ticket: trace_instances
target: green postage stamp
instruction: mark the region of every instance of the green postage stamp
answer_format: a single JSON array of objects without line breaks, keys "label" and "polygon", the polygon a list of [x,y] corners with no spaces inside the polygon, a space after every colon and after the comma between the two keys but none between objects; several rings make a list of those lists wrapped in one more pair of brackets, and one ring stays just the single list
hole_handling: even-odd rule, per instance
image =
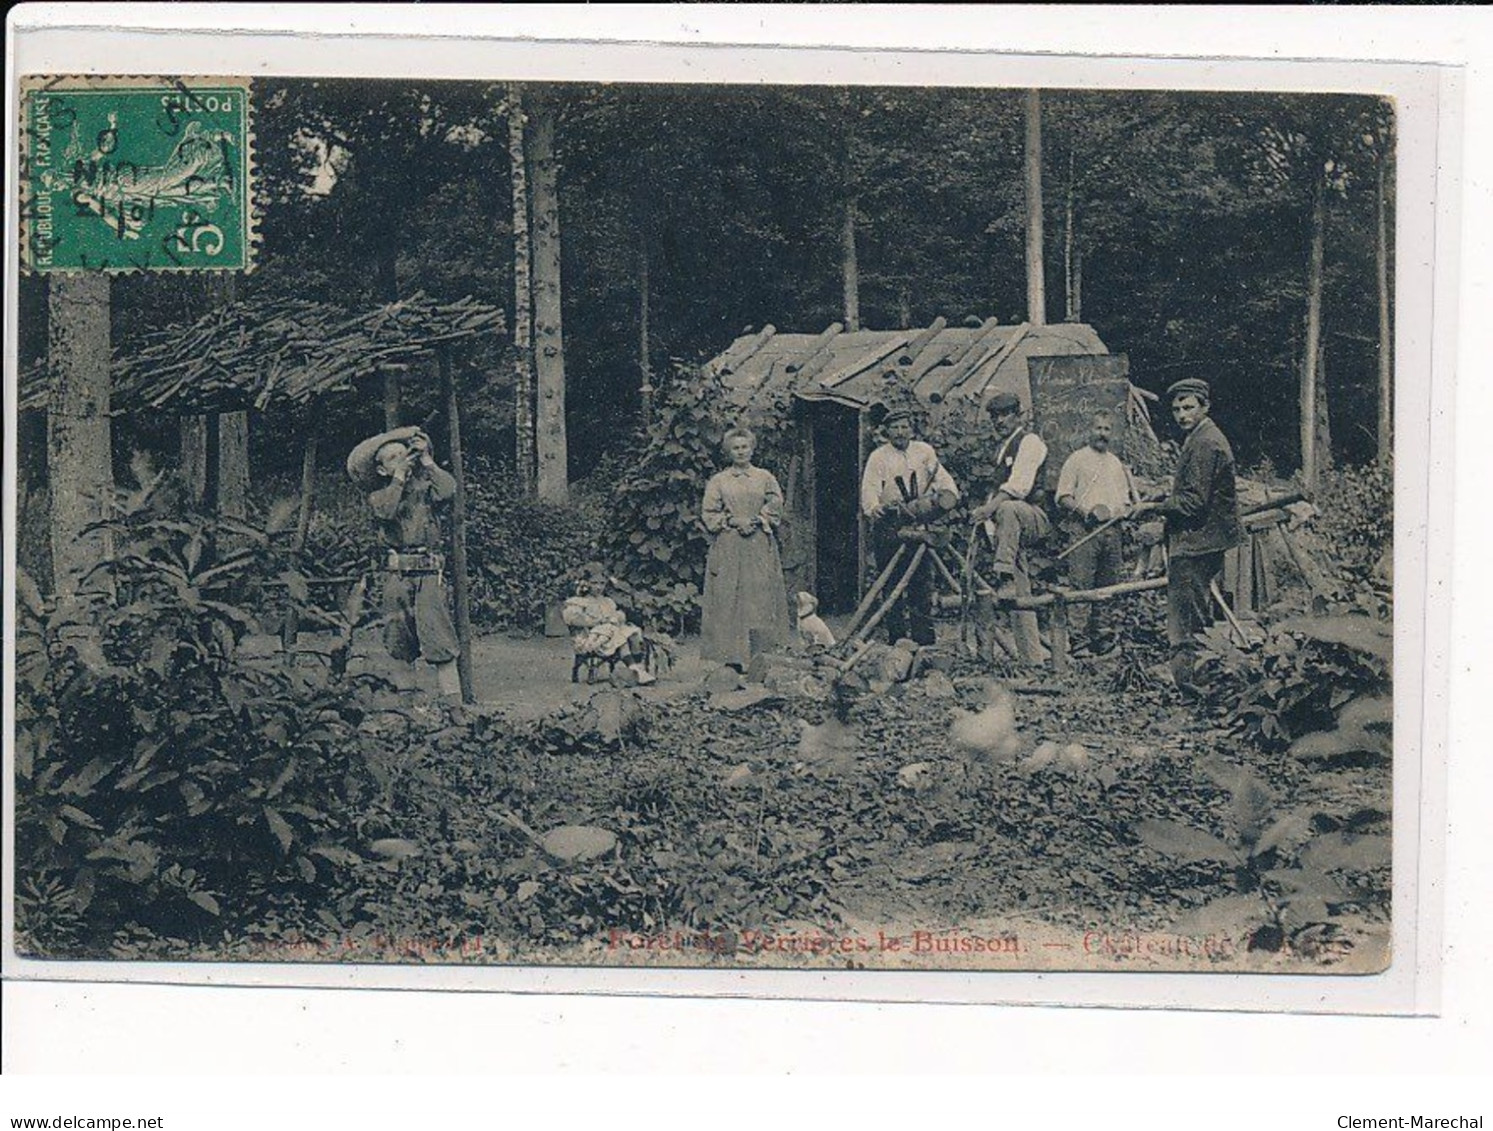
[{"label": "green postage stamp", "polygon": [[240,271],[251,269],[253,250],[253,138],[249,81],[242,78],[207,78],[71,76],[28,78],[23,84],[21,111],[21,231],[23,267],[36,272],[205,270]]}]

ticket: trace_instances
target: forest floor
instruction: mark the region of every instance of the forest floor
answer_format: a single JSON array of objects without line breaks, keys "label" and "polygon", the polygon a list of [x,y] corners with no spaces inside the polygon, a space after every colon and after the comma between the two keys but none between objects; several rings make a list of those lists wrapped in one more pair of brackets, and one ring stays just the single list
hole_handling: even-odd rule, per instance
[{"label": "forest floor", "polygon": [[[838,721],[826,701],[771,694],[751,703],[707,691],[696,647],[683,644],[671,675],[642,691],[571,685],[568,639],[481,637],[473,647],[478,706],[455,711],[427,696],[400,696],[380,723],[408,731],[412,760],[390,785],[386,820],[369,828],[410,847],[395,860],[368,859],[360,883],[328,907],[295,909],[220,957],[271,958],[296,942],[365,961],[445,961],[971,969],[1376,970],[1388,962],[1388,863],[1362,868],[1343,845],[1387,839],[1391,772],[1387,759],[1326,768],[1262,750],[1236,736],[1230,722],[1181,703],[1157,670],[1166,653],[1158,631],[1146,631],[1111,656],[1077,661],[1070,674],[997,672],[1014,695],[1016,744],[998,756],[959,748],[950,728],[990,704],[992,674],[964,657],[883,693],[861,695]],[[539,846],[537,832],[577,826],[612,837],[604,855],[563,861]],[[1286,897],[1307,878],[1329,892],[1314,920],[1293,922]],[[1135,833],[1146,822],[1195,831],[1196,840],[1162,852]],[[1287,814],[1279,846],[1256,855],[1249,838]],[[385,672],[391,667],[373,640],[358,643],[359,662]],[[942,650],[954,654],[953,626],[943,625]],[[1160,624],[1160,601],[1141,598]]]}]

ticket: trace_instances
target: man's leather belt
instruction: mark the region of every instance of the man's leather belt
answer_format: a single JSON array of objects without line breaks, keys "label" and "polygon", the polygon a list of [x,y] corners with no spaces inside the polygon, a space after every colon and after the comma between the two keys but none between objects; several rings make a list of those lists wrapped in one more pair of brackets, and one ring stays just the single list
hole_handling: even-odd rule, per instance
[{"label": "man's leather belt", "polygon": [[403,573],[437,573],[443,569],[443,554],[420,550],[392,550],[388,551],[386,568],[391,571]]}]

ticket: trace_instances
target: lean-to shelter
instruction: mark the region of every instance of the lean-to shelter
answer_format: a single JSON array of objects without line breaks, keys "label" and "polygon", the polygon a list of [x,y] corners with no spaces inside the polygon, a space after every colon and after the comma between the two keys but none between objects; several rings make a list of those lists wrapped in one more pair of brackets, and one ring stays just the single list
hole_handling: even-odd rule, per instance
[{"label": "lean-to shelter", "polygon": [[1145,395],[1130,385],[1125,355],[1112,355],[1093,327],[1082,323],[1002,324],[991,318],[977,325],[951,325],[941,317],[922,329],[845,331],[837,322],[820,333],[778,333],[771,326],[741,336],[706,366],[724,384],[728,401],[746,421],[790,418],[795,432],[787,467],[775,468],[787,496],[788,514],[783,533],[784,568],[790,587],[815,592],[826,612],[848,611],[856,602],[866,579],[866,534],[858,506],[860,472],[877,440],[874,430],[886,408],[898,404],[919,409],[927,434],[986,429],[983,405],[998,392],[1015,393],[1050,446],[1049,473],[1053,476],[1065,455],[1083,443],[1090,414],[1107,407],[1124,426],[1116,446],[1129,460],[1153,459],[1157,445],[1145,411]]}]

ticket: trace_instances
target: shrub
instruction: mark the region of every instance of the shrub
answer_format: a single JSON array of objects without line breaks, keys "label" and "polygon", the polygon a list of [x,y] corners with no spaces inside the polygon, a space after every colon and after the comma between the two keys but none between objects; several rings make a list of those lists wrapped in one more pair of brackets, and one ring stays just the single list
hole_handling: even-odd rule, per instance
[{"label": "shrub", "polygon": [[720,466],[719,443],[731,422],[723,408],[725,393],[719,382],[694,371],[681,371],[665,389],[639,462],[624,474],[614,490],[600,549],[610,571],[630,590],[634,610],[649,623],[675,632],[697,629],[709,539],[699,519],[705,483]]},{"label": "shrub", "polygon": [[601,522],[592,506],[547,504],[523,498],[515,488],[513,475],[502,464],[475,459],[467,474],[467,545],[473,620],[487,627],[531,630],[543,627],[545,607],[569,595],[575,573],[595,557]]},{"label": "shrub", "polygon": [[131,926],[186,939],[213,931],[220,920],[247,917],[269,893],[319,886],[352,858],[350,814],[374,798],[376,787],[363,747],[373,740],[359,731],[370,679],[303,681],[282,670],[245,661],[237,645],[256,624],[246,611],[278,564],[265,534],[232,521],[214,521],[185,509],[180,500],[161,507],[166,485],[156,477],[138,492],[118,497],[107,525],[114,545],[96,575],[108,588],[79,596],[46,600],[28,577],[18,578],[16,786],[17,934],[19,948],[34,953],[107,953],[110,938]]},{"label": "shrub", "polygon": [[1319,511],[1312,524],[1327,552],[1345,577],[1356,584],[1368,582],[1382,554],[1393,544],[1393,470],[1375,465],[1335,468],[1322,474],[1315,502]]},{"label": "shrub", "polygon": [[1246,651],[1232,643],[1226,626],[1214,625],[1204,635],[1194,678],[1209,705],[1217,714],[1232,719],[1234,728],[1265,749],[1282,750],[1309,733],[1336,729],[1338,712],[1353,700],[1386,696],[1390,685],[1390,640],[1388,623],[1368,616],[1350,614],[1285,620],[1269,628],[1263,641]]}]

